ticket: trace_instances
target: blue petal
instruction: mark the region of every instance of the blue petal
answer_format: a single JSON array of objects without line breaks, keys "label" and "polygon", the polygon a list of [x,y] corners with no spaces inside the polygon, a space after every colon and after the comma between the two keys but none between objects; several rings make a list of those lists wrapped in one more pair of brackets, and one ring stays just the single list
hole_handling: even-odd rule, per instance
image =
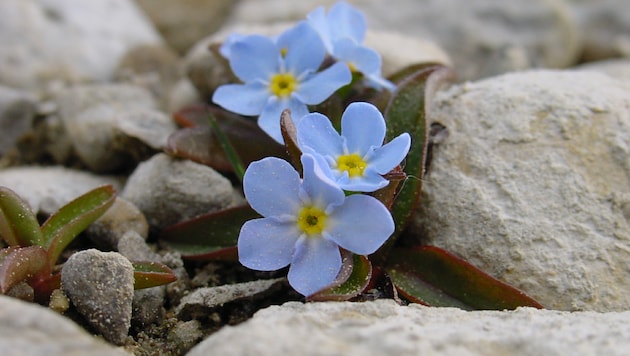
[{"label": "blue petal", "polygon": [[366,195],[355,194],[347,197],[343,205],[339,206],[329,215],[330,223],[330,228],[325,231],[329,238],[343,248],[360,255],[368,255],[374,253],[391,235],[394,231],[395,227],[393,219],[390,213],[382,203],[373,197]]},{"label": "blue petal", "polygon": [[271,76],[279,71],[280,54],[274,41],[268,37],[257,35],[249,35],[235,42],[230,48],[230,65],[235,75],[242,81],[247,82],[258,80],[268,81]]},{"label": "blue petal", "polygon": [[316,72],[324,59],[326,51],[322,42],[316,31],[310,26],[306,22],[302,21],[292,28],[282,33],[278,39],[277,44],[280,49],[285,48],[287,51],[284,59],[286,67],[285,70],[299,76],[306,71],[312,72]]},{"label": "blue petal", "polygon": [[304,103],[310,105],[319,104],[331,95],[338,89],[345,85],[351,83],[352,75],[347,65],[341,62],[338,62],[321,72],[314,74],[299,84],[297,91],[293,94],[297,97]]},{"label": "blue petal", "polygon": [[299,192],[301,181],[299,175],[289,163],[281,159],[273,157],[268,157],[261,160],[253,162],[247,167],[243,180],[243,187],[245,196],[251,207],[264,217],[279,217],[294,216],[301,205],[299,197]]},{"label": "blue petal", "polygon": [[314,10],[309,13],[306,17],[308,22],[319,35],[328,53],[332,53],[333,48],[332,43],[332,39],[330,27],[327,20],[324,7],[320,6]]},{"label": "blue petal", "polygon": [[307,106],[296,99],[292,97],[282,100],[277,97],[271,97],[267,103],[258,119],[258,123],[259,127],[277,142],[283,144],[283,140],[280,127],[280,120],[282,111],[288,108],[291,112],[291,115],[294,122],[298,122],[304,115],[308,114],[308,110]]},{"label": "blue petal", "polygon": [[312,203],[324,209],[341,204],[344,201],[345,195],[342,189],[335,184],[316,162],[314,157],[309,154],[305,153],[301,155],[301,160],[303,168],[303,179],[302,186]]},{"label": "blue petal", "polygon": [[237,245],[239,260],[241,264],[251,269],[262,271],[272,271],[277,270],[286,266],[291,262],[296,243],[299,237],[299,232],[294,222],[287,222],[281,223],[277,219],[269,218],[249,220],[241,228]]},{"label": "blue petal", "polygon": [[243,115],[259,115],[263,110],[269,98],[270,94],[266,86],[258,81],[246,84],[227,84],[218,87],[213,94],[212,101],[216,104],[230,111]]},{"label": "blue petal", "polygon": [[295,246],[295,253],[288,274],[288,281],[293,288],[304,296],[309,296],[319,291],[332,284],[335,280],[341,268],[342,261],[339,249],[336,244],[321,237],[302,237]]},{"label": "blue petal", "polygon": [[334,56],[338,59],[354,65],[357,71],[365,74],[370,73],[379,73],[381,69],[381,57],[377,52],[369,48],[360,45],[356,42],[348,38],[342,38],[334,42]]},{"label": "blue petal", "polygon": [[350,5],[344,2],[337,2],[329,11],[327,21],[331,29],[334,29],[335,39],[343,37],[349,37],[359,43],[363,42],[367,28],[366,19],[362,13]]},{"label": "blue petal", "polygon": [[386,174],[398,165],[405,158],[409,151],[411,143],[411,136],[407,133],[403,133],[388,143],[373,151],[372,155],[368,159],[370,167],[380,174]]},{"label": "blue petal", "polygon": [[354,102],[348,106],[342,116],[341,124],[342,128],[342,135],[346,138],[347,148],[349,153],[357,153],[362,156],[368,153],[371,147],[380,147],[383,143],[386,131],[385,121],[381,113],[374,105],[363,102]]},{"label": "blue petal", "polygon": [[373,192],[386,186],[389,184],[389,181],[385,179],[374,171],[369,169],[369,166],[365,171],[363,176],[350,178],[347,174],[342,175],[336,182],[340,188],[347,191],[360,192]]},{"label": "blue petal", "polygon": [[336,157],[344,153],[343,151],[342,140],[338,132],[336,131],[327,117],[319,113],[311,113],[302,118],[300,122],[296,124],[298,145],[302,151],[320,154],[320,155]]},{"label": "blue petal", "polygon": [[219,48],[219,53],[225,58],[229,60],[231,53],[231,46],[238,41],[246,37],[244,35],[236,33],[232,33],[225,39]]}]

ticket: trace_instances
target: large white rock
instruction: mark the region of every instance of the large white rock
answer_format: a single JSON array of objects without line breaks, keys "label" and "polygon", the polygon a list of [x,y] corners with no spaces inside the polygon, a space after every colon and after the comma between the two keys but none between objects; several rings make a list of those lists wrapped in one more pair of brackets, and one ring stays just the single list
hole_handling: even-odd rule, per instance
[{"label": "large white rock", "polygon": [[141,44],[161,44],[162,40],[153,26],[132,0],[107,0],[93,1],[71,0],[2,0],[0,6],[0,83],[18,88],[42,90],[41,85],[53,80],[58,80],[74,82],[88,80],[105,81],[110,79],[119,60],[130,49]]},{"label": "large white rock", "polygon": [[[578,30],[568,6],[561,0],[515,0],[507,1],[485,0],[468,1],[456,0],[398,0],[387,2],[379,0],[350,0],[349,2],[365,13],[370,31],[394,31],[413,37],[426,39],[445,49],[452,59],[459,74],[462,79],[478,78],[519,69],[535,67],[567,67],[576,61],[580,47]],[[238,3],[228,23],[244,24],[269,23],[299,20],[316,7],[322,4],[329,9],[336,0],[306,0],[289,2],[282,0],[245,0]],[[400,45],[400,51],[409,51],[408,47]]]},{"label": "large white rock", "polygon": [[252,319],[236,327],[226,326],[192,349],[186,356],[198,356],[212,354],[235,355],[423,355],[618,355],[626,354],[630,344],[630,327],[627,322],[630,312],[607,313],[579,312],[574,313],[524,308],[509,312],[491,311],[467,312],[452,308],[430,308],[417,305],[399,306],[391,300],[379,300],[375,302],[356,303],[342,302],[316,303],[304,304],[293,302],[267,308],[256,313]]},{"label": "large white rock", "polygon": [[459,85],[437,95],[430,120],[440,122],[449,129],[449,137],[434,149],[433,161],[424,184],[423,196],[411,230],[425,243],[442,247],[462,257],[494,276],[521,289],[550,309],[616,311],[630,309],[630,135],[630,85],[600,73],[571,71],[526,71]]},{"label": "large white rock", "polygon": [[83,329],[70,319],[51,310],[32,303],[26,303],[10,297],[0,296],[0,349],[3,355],[10,356],[39,355],[62,356],[72,355],[117,356],[130,355],[121,348],[116,348],[89,334]]}]

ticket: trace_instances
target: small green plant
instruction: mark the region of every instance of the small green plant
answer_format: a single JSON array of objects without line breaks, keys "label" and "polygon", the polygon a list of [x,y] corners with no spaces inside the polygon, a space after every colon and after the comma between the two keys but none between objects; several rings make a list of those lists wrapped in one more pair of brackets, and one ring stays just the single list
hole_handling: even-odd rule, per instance
[{"label": "small green plant", "polygon": [[[116,191],[110,184],[93,189],[62,207],[40,226],[37,219],[26,202],[11,190],[5,187],[0,187],[0,237],[8,246],[0,250],[0,294],[5,294],[22,281],[33,288],[35,302],[47,303],[52,292],[60,287],[61,268],[57,264],[64,249],[85,229],[109,209],[116,197]],[[172,282],[176,279],[172,271],[162,264],[150,262],[132,262],[135,269],[135,288],[138,289],[156,286]]]}]

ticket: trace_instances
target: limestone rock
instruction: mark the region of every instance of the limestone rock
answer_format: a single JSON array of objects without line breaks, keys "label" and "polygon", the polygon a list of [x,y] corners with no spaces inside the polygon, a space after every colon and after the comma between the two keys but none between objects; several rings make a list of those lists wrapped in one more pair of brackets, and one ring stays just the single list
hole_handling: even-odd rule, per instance
[{"label": "limestone rock", "polygon": [[71,0],[50,1],[28,0],[5,0],[0,3],[0,22],[2,26],[0,33],[0,44],[3,49],[0,53],[0,83],[18,88],[31,89],[40,92],[44,90],[47,84],[56,81],[70,82],[95,81],[105,81],[110,80],[118,62],[126,52],[136,46],[150,44],[162,44],[162,38],[132,0],[75,1]]},{"label": "limestone rock", "polygon": [[69,319],[51,310],[32,303],[26,303],[10,297],[0,296],[0,348],[5,356],[41,355],[60,356],[78,356],[88,354],[96,356],[119,356],[130,355],[121,349],[116,348],[89,334],[79,326]]},{"label": "limestone rock", "polygon": [[540,70],[515,73],[456,86],[437,95],[430,119],[447,126],[449,137],[434,149],[432,164],[423,186],[423,195],[411,229],[424,243],[439,246],[460,256],[492,275],[522,290],[548,308],[566,310],[620,311],[630,309],[630,268],[627,262],[630,258],[630,86],[602,74],[590,72]]},{"label": "limestone rock", "polygon": [[311,355],[539,355],[593,354],[623,355],[630,346],[630,328],[627,323],[630,312],[605,313],[585,312],[572,313],[524,308],[506,312],[494,311],[480,311],[468,312],[452,308],[431,308],[418,305],[399,306],[391,300],[378,300],[374,302],[355,303],[345,302],[309,303],[305,304],[293,302],[267,308],[256,313],[252,319],[235,327],[228,326],[213,334],[189,352],[187,356],[197,356],[210,354],[269,355],[288,354]]}]

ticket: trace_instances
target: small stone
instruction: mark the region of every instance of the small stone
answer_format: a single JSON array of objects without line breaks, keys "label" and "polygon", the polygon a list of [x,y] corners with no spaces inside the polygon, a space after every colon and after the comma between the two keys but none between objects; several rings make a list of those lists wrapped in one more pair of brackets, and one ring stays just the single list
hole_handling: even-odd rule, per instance
[{"label": "small stone", "polygon": [[121,196],[135,204],[144,214],[152,230],[157,230],[194,217],[226,208],[233,205],[233,188],[229,180],[211,168],[191,161],[176,159],[164,154],[160,153],[139,165],[129,178]]},{"label": "small stone", "polygon": [[76,308],[95,329],[99,333],[107,340],[118,345],[124,344],[130,327],[132,312],[132,303],[134,292],[134,269],[131,263],[123,256],[115,252],[103,252],[93,249],[78,252],[70,256],[62,268],[61,275],[62,288]]},{"label": "small stone", "polygon": [[134,233],[144,241],[148,236],[148,224],[145,217],[137,207],[127,200],[118,196],[110,208],[98,219],[87,228],[85,232],[88,237],[100,247],[105,247],[109,249],[116,249],[124,235],[128,233]]},{"label": "small stone", "polygon": [[4,156],[9,150],[13,148],[21,136],[25,135],[31,129],[36,112],[36,101],[30,94],[0,85],[0,157]]},{"label": "small stone", "polygon": [[200,288],[195,290],[181,299],[180,304],[177,306],[176,311],[180,318],[188,319],[195,318],[195,316],[203,315],[212,309],[227,303],[237,301],[246,298],[252,298],[267,292],[272,288],[284,282],[286,278],[275,278],[277,279],[260,280],[235,284],[231,284],[214,287]]}]

